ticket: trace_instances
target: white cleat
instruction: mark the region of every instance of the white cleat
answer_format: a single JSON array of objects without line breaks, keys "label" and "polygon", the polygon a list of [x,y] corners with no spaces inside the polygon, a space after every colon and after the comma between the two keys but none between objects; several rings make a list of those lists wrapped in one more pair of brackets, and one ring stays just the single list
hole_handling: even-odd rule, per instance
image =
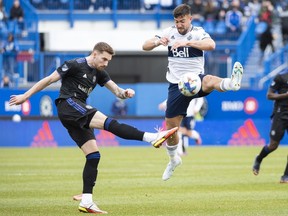
[{"label": "white cleat", "polygon": [[235,64],[234,64],[231,76],[231,90],[233,91],[237,91],[239,90],[241,86],[241,82],[243,74],[243,67],[240,62],[235,62]]},{"label": "white cleat", "polygon": [[177,166],[181,165],[182,164],[182,160],[180,156],[175,156],[175,159],[174,160],[169,162],[162,176],[162,180],[166,181],[166,180],[170,179],[173,173]]},{"label": "white cleat", "polygon": [[107,214],[108,212],[101,210],[99,208],[96,204],[92,202],[93,203],[87,204],[89,205],[84,205],[80,203],[79,207],[78,208],[80,212],[86,213],[101,214]]}]

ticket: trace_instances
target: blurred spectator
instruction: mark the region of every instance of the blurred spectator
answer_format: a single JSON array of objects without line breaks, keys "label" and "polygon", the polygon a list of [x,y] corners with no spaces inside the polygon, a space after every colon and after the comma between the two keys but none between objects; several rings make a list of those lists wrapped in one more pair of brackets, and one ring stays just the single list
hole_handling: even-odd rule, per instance
[{"label": "blurred spectator", "polygon": [[10,78],[9,77],[5,75],[2,79],[0,86],[2,88],[8,88],[12,86],[10,80]]},{"label": "blurred spectator", "polygon": [[[282,15],[281,16],[281,29],[283,44],[284,45],[288,44],[288,13],[286,16]],[[288,9],[287,10],[288,12]]]},{"label": "blurred spectator", "polygon": [[10,10],[9,20],[10,19],[12,21],[17,21],[17,22],[19,29],[23,30],[24,28],[24,12],[20,4],[20,1],[18,0],[14,0],[13,5]]},{"label": "blurred spectator", "polygon": [[270,1],[263,0],[262,5],[260,9],[259,17],[259,21],[261,21],[265,22],[269,25],[271,25],[273,21],[273,13],[274,7]]},{"label": "blurred spectator", "polygon": [[122,99],[117,97],[115,101],[113,102],[111,110],[114,116],[125,116],[127,114],[128,108],[127,104],[126,104],[125,100]]},{"label": "blurred spectator", "polygon": [[7,25],[6,20],[7,22],[7,16],[4,5],[3,6],[3,2],[4,1],[0,0],[0,31],[3,32],[7,31]]},{"label": "blurred spectator", "polygon": [[1,53],[3,53],[4,54],[3,63],[5,74],[6,75],[8,76],[10,80],[13,80],[13,76],[15,72],[16,60],[16,55],[19,49],[17,42],[15,42],[13,34],[10,33],[8,36],[7,41],[5,41],[2,48],[1,49]]},{"label": "blurred spectator", "polygon": [[260,15],[261,4],[259,0],[254,0],[250,2],[248,2],[248,6],[250,11],[250,15],[257,17],[258,17],[259,13]]},{"label": "blurred spectator", "polygon": [[204,21],[205,7],[202,0],[183,0],[182,3],[184,4],[188,4],[191,8],[192,20],[195,21],[203,22]]},{"label": "blurred spectator", "polygon": [[0,0],[0,21],[2,21],[6,22],[7,18],[7,16],[5,8],[3,2],[3,0]]},{"label": "blurred spectator", "polygon": [[228,31],[233,32],[237,32],[237,33],[242,31],[242,19],[243,15],[241,11],[239,9],[240,5],[238,0],[234,0],[231,4],[232,9],[227,11],[225,18],[226,27],[228,28]]},{"label": "blurred spectator", "polygon": [[219,10],[219,6],[217,2],[218,1],[211,0],[207,0],[206,4],[204,8],[204,16],[205,20],[215,21],[217,17]]},{"label": "blurred spectator", "polygon": [[259,42],[259,46],[261,51],[260,62],[259,60],[259,65],[262,64],[264,57],[266,48],[269,46],[271,47],[271,51],[274,52],[275,52],[275,49],[273,43],[273,38],[274,40],[271,30],[271,25],[267,24],[267,27],[265,31],[261,34],[260,33]]}]

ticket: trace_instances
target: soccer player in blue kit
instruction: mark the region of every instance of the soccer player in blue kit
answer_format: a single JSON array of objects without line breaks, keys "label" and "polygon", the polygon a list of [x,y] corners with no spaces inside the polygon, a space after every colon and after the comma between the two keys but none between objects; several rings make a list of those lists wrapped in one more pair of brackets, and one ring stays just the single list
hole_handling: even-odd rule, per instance
[{"label": "soccer player in blue kit", "polygon": [[[22,104],[34,94],[42,90],[51,84],[61,79],[62,82],[58,99],[55,100],[60,121],[67,130],[69,134],[83,152],[86,158],[86,160],[83,171],[83,187],[81,201],[78,208],[80,212],[102,214],[108,213],[100,209],[93,201],[92,194],[98,173],[98,165],[101,156],[97,144],[94,133],[94,128],[99,129],[103,129],[112,133],[122,138],[148,142],[157,148],[177,131],[177,126],[167,131],[162,131],[155,133],[150,133],[141,131],[127,124],[120,123],[115,119],[108,117],[95,108],[92,107],[85,102],[91,92],[98,84],[107,88],[118,98],[125,99],[133,97],[135,93],[133,89],[122,89],[113,81],[105,70],[114,53],[113,48],[108,44],[104,42],[99,42],[94,46],[93,50],[89,56],[66,61],[51,74],[38,82],[23,94],[17,95],[11,95],[9,102],[10,106]],[[98,100],[103,100],[100,96]]]},{"label": "soccer player in blue kit", "polygon": [[[150,39],[146,40],[142,46],[142,50],[149,51],[161,45],[168,47],[168,69],[166,74],[166,78],[169,83],[167,104],[167,108],[165,114],[165,118],[167,129],[179,127],[182,120],[186,113],[188,105],[193,98],[208,96],[214,89],[220,92],[231,91],[238,91],[241,86],[241,81],[243,73],[243,67],[239,62],[235,62],[232,71],[231,78],[222,78],[215,76],[204,74],[204,51],[214,50],[216,45],[214,41],[209,34],[205,32],[203,28],[194,26],[191,23],[192,19],[190,6],[185,4],[179,4],[173,11],[174,21],[174,25],[165,29],[159,34]],[[192,97],[187,97],[181,94],[178,88],[178,83],[182,75],[191,72],[196,73],[202,80],[202,86],[198,94]],[[177,146],[180,138],[175,133],[167,142],[166,147],[170,160],[162,176],[162,180],[168,180],[172,175],[176,167],[182,163],[181,157],[177,153]]]}]

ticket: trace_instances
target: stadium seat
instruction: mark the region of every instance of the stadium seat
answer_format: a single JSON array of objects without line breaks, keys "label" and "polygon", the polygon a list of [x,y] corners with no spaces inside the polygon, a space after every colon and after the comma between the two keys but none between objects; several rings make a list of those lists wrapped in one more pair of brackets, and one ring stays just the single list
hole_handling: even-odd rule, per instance
[{"label": "stadium seat", "polygon": [[219,21],[216,23],[215,32],[217,34],[225,34],[227,31],[226,25],[224,21]]},{"label": "stadium seat", "polygon": [[208,33],[211,34],[213,34],[215,32],[215,28],[214,23],[212,20],[207,20],[209,21],[206,21],[203,25],[204,30]]}]

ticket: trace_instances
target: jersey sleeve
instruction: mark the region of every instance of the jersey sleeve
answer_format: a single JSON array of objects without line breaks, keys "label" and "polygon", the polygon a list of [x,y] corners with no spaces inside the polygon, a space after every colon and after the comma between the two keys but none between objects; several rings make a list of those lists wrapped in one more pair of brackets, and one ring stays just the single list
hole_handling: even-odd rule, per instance
[{"label": "jersey sleeve", "polygon": [[273,80],[270,85],[270,90],[271,88],[274,92],[278,91],[279,87],[280,89],[281,81],[281,76],[279,75],[277,75]]},{"label": "jersey sleeve", "polygon": [[71,62],[67,61],[65,61],[62,65],[57,68],[57,72],[60,74],[61,78],[65,77],[69,71],[72,65]]},{"label": "jersey sleeve", "polygon": [[108,73],[106,72],[108,71],[103,70],[105,71],[101,71],[99,72],[98,81],[97,83],[102,87],[110,80],[111,80],[111,79]]},{"label": "jersey sleeve", "polygon": [[199,28],[197,34],[199,40],[202,40],[207,38],[211,38],[209,34],[206,32],[205,31],[202,27],[197,27]]}]

